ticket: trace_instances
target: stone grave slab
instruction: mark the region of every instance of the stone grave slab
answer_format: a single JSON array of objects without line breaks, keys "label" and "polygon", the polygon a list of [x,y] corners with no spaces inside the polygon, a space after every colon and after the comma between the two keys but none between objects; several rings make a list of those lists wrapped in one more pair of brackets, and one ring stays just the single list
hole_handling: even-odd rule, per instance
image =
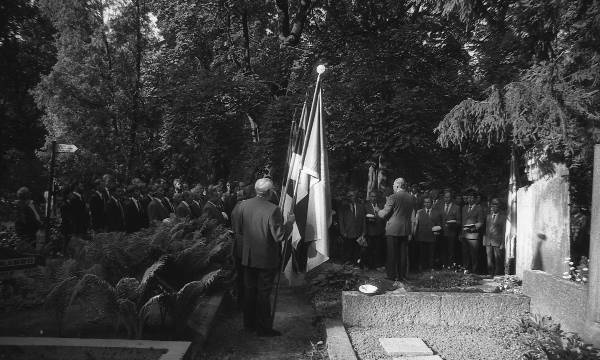
[{"label": "stone grave slab", "polygon": [[393,360],[444,360],[438,355],[427,355],[423,356],[418,356],[394,357]]},{"label": "stone grave slab", "polygon": [[419,338],[380,338],[379,341],[381,345],[389,356],[418,356],[433,355],[433,351]]}]

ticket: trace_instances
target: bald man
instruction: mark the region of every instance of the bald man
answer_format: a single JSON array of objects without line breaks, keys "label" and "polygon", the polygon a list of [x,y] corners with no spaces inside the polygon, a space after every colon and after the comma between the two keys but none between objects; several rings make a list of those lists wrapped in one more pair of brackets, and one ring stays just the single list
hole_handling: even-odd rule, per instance
[{"label": "bald man", "polygon": [[280,267],[281,259],[281,244],[291,228],[294,217],[290,216],[284,227],[281,209],[269,201],[273,186],[271,179],[263,178],[256,181],[255,186],[256,196],[240,203],[232,213],[232,228],[236,236],[234,248],[234,254],[242,260],[244,286],[243,297],[244,328],[249,331],[256,331],[259,336],[280,336],[280,332],[272,328],[270,297],[275,276]]},{"label": "bald man", "polygon": [[412,220],[415,204],[414,198],[406,191],[407,185],[406,181],[402,178],[397,178],[394,182],[393,187],[394,193],[387,198],[384,208],[378,211],[378,216],[387,220],[386,227],[386,266],[387,278],[391,280],[405,280],[407,270],[408,242],[412,227]]}]

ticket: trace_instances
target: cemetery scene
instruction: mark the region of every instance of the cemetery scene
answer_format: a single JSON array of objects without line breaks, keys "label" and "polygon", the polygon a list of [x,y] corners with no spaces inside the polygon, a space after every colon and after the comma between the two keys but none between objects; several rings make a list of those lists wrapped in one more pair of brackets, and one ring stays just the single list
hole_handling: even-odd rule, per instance
[{"label": "cemetery scene", "polygon": [[377,360],[577,360],[600,359],[600,1],[579,0],[405,0],[252,0],[13,0],[0,5],[0,360],[236,360]]}]

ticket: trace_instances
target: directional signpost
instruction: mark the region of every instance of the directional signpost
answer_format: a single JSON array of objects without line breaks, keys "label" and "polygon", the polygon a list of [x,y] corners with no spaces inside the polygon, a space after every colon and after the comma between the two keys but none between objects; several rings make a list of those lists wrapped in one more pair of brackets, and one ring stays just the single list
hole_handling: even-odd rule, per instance
[{"label": "directional signpost", "polygon": [[45,239],[46,243],[49,241],[50,225],[51,210],[53,206],[54,198],[54,171],[57,153],[72,153],[78,150],[76,146],[72,144],[57,144],[56,141],[52,141],[51,148],[51,154],[50,171],[48,189],[48,193],[46,209],[46,220]]},{"label": "directional signpost", "polygon": [[75,145],[71,144],[58,144],[57,150],[55,150],[59,153],[71,153],[77,151],[78,149]]}]

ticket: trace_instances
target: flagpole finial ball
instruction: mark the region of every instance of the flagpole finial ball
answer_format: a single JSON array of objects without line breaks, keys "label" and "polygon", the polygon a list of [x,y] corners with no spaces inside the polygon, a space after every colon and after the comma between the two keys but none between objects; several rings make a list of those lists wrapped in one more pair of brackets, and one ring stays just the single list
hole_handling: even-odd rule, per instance
[{"label": "flagpole finial ball", "polygon": [[317,70],[318,75],[319,74],[321,74],[325,72],[326,68],[325,66],[321,64],[322,65],[318,65],[316,70]]}]

